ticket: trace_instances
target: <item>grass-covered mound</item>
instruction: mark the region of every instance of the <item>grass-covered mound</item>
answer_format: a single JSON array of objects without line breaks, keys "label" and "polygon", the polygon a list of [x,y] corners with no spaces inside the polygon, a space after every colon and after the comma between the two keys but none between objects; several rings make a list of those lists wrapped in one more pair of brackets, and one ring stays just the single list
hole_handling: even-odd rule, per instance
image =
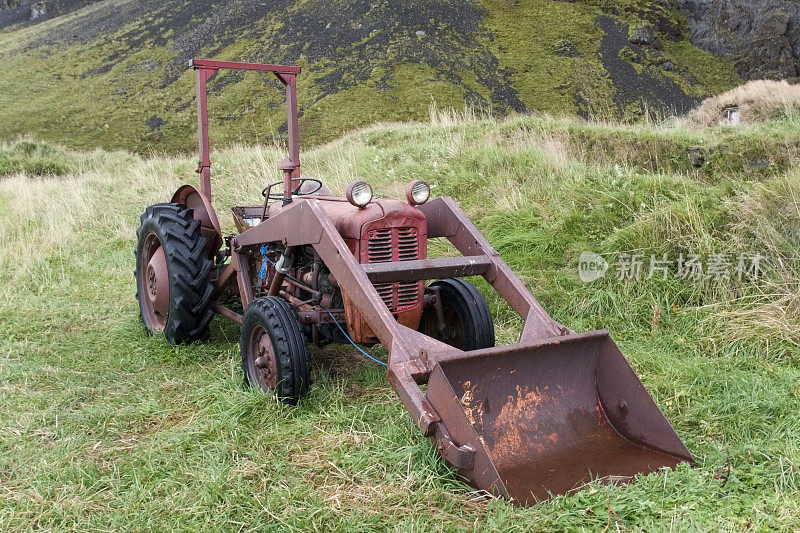
[{"label": "grass-covered mound", "polygon": [[[340,193],[349,179],[366,178],[380,195],[398,197],[411,178],[428,179],[436,195],[453,195],[559,322],[578,330],[608,328],[695,457],[698,465],[644,477],[627,488],[594,484],[576,495],[518,510],[505,501],[484,501],[461,484],[417,430],[385,381],[384,370],[349,348],[313,350],[315,382],[310,397],[295,409],[242,385],[235,325],[215,318],[210,343],[172,348],[161,339],[145,337],[134,298],[132,247],[139,214],[146,205],[166,200],[182,181],[195,182],[195,157],[145,158],[122,152],[76,153],[32,141],[4,144],[0,157],[17,161],[0,179],[0,420],[0,528],[98,529],[306,529],[351,531],[380,528],[417,529],[598,530],[789,530],[800,521],[800,394],[798,288],[800,173],[797,169],[798,118],[735,130],[653,129],[540,118],[515,118],[503,122],[438,115],[429,123],[372,127],[303,154],[303,169]],[[613,263],[618,254],[759,254],[769,259],[759,280],[620,279],[610,275],[586,285],[578,279],[577,258],[584,249],[603,254]],[[213,155],[215,205],[229,230],[228,204],[258,200],[262,185],[276,178],[280,151],[264,146],[229,148]],[[521,322],[486,291],[496,314],[500,341],[511,343]],[[692,168],[687,150],[699,146],[710,154],[700,168]],[[37,173],[47,152],[64,172]]]},{"label": "grass-covered mound", "polygon": [[776,120],[789,115],[796,114],[800,109],[800,86],[790,84],[785,81],[763,80],[755,80],[705,100],[687,116],[688,121],[707,126],[713,126],[730,122],[725,111],[735,107],[740,113],[740,122],[753,124],[760,122]]}]

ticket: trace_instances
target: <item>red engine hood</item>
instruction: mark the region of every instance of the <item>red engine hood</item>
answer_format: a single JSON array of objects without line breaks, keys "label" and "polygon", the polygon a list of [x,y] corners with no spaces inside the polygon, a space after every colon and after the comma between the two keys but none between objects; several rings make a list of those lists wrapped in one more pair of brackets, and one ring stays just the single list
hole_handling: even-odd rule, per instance
[{"label": "red engine hood", "polygon": [[[423,213],[415,207],[399,201],[390,199],[375,199],[363,209],[359,209],[343,199],[327,199],[321,196],[318,200],[330,217],[342,237],[347,240],[352,239],[356,240],[360,239],[364,226],[368,224],[383,227],[394,227],[411,226],[420,228],[426,233],[426,219]],[[270,215],[274,216],[282,207],[279,202],[275,202],[270,209]],[[382,219],[385,223],[379,223]]]}]

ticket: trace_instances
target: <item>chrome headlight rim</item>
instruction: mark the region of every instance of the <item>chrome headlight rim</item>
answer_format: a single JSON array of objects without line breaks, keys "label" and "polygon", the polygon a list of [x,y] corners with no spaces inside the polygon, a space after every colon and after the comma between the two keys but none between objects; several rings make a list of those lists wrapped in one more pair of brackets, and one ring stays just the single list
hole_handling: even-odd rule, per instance
[{"label": "chrome headlight rim", "polygon": [[366,182],[362,180],[357,180],[350,183],[347,188],[345,195],[349,203],[361,209],[365,208],[373,199],[373,192],[371,186]]},{"label": "chrome headlight rim", "polygon": [[427,202],[430,198],[430,186],[425,180],[414,180],[409,183],[406,189],[406,198],[410,205],[421,205]]}]

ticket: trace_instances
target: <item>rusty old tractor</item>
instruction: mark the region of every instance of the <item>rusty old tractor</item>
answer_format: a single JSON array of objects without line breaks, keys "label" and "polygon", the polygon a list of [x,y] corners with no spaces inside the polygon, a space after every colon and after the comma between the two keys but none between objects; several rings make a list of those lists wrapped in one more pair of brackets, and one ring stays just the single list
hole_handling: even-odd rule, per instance
[{"label": "rusty old tractor", "polygon": [[[136,251],[136,277],[141,316],[147,330],[174,344],[206,339],[214,313],[241,324],[240,350],[245,378],[253,385],[276,393],[285,403],[296,404],[312,386],[310,344],[351,341],[355,346],[382,343],[388,351],[387,379],[420,430],[465,481],[475,487],[522,505],[573,491],[595,478],[622,480],[693,459],[606,331],[576,333],[554,321],[450,197],[429,198],[431,189],[424,181],[409,182],[404,200],[375,199],[366,181],[351,182],[344,196],[334,196],[319,180],[300,176],[296,83],[300,67],[202,60],[192,60],[197,87],[201,187],[182,185],[169,202],[148,207],[142,216]],[[219,69],[241,69],[271,72],[285,85],[289,157],[278,163],[283,179],[264,188],[263,203],[231,207],[238,234],[223,237],[211,200],[206,81]],[[463,277],[482,276],[525,321],[517,344],[496,347],[493,320],[483,295]],[[461,256],[427,259],[427,244],[434,239],[447,239]]]}]

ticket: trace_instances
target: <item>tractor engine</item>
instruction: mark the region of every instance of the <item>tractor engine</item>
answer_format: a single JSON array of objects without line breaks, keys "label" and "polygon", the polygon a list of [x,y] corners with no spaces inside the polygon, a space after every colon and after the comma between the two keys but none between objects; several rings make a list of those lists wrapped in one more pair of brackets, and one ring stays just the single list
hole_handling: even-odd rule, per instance
[{"label": "tractor engine", "polygon": [[[349,249],[361,264],[425,259],[427,255],[427,223],[424,215],[415,207],[396,200],[376,199],[361,209],[339,198],[328,197],[320,200]],[[379,341],[359,310],[351,301],[309,245],[292,250],[290,268],[282,283],[280,294],[293,304],[310,340],[318,344],[346,341],[330,318],[332,316],[344,327],[354,342],[367,345],[375,344]],[[374,285],[382,300],[399,323],[413,329],[418,327],[423,309],[424,281],[378,283]],[[264,245],[251,259],[252,286],[255,297],[267,295],[276,272],[275,268],[285,251],[281,245],[269,246]],[[269,210],[273,216],[280,207],[275,203]]]}]

